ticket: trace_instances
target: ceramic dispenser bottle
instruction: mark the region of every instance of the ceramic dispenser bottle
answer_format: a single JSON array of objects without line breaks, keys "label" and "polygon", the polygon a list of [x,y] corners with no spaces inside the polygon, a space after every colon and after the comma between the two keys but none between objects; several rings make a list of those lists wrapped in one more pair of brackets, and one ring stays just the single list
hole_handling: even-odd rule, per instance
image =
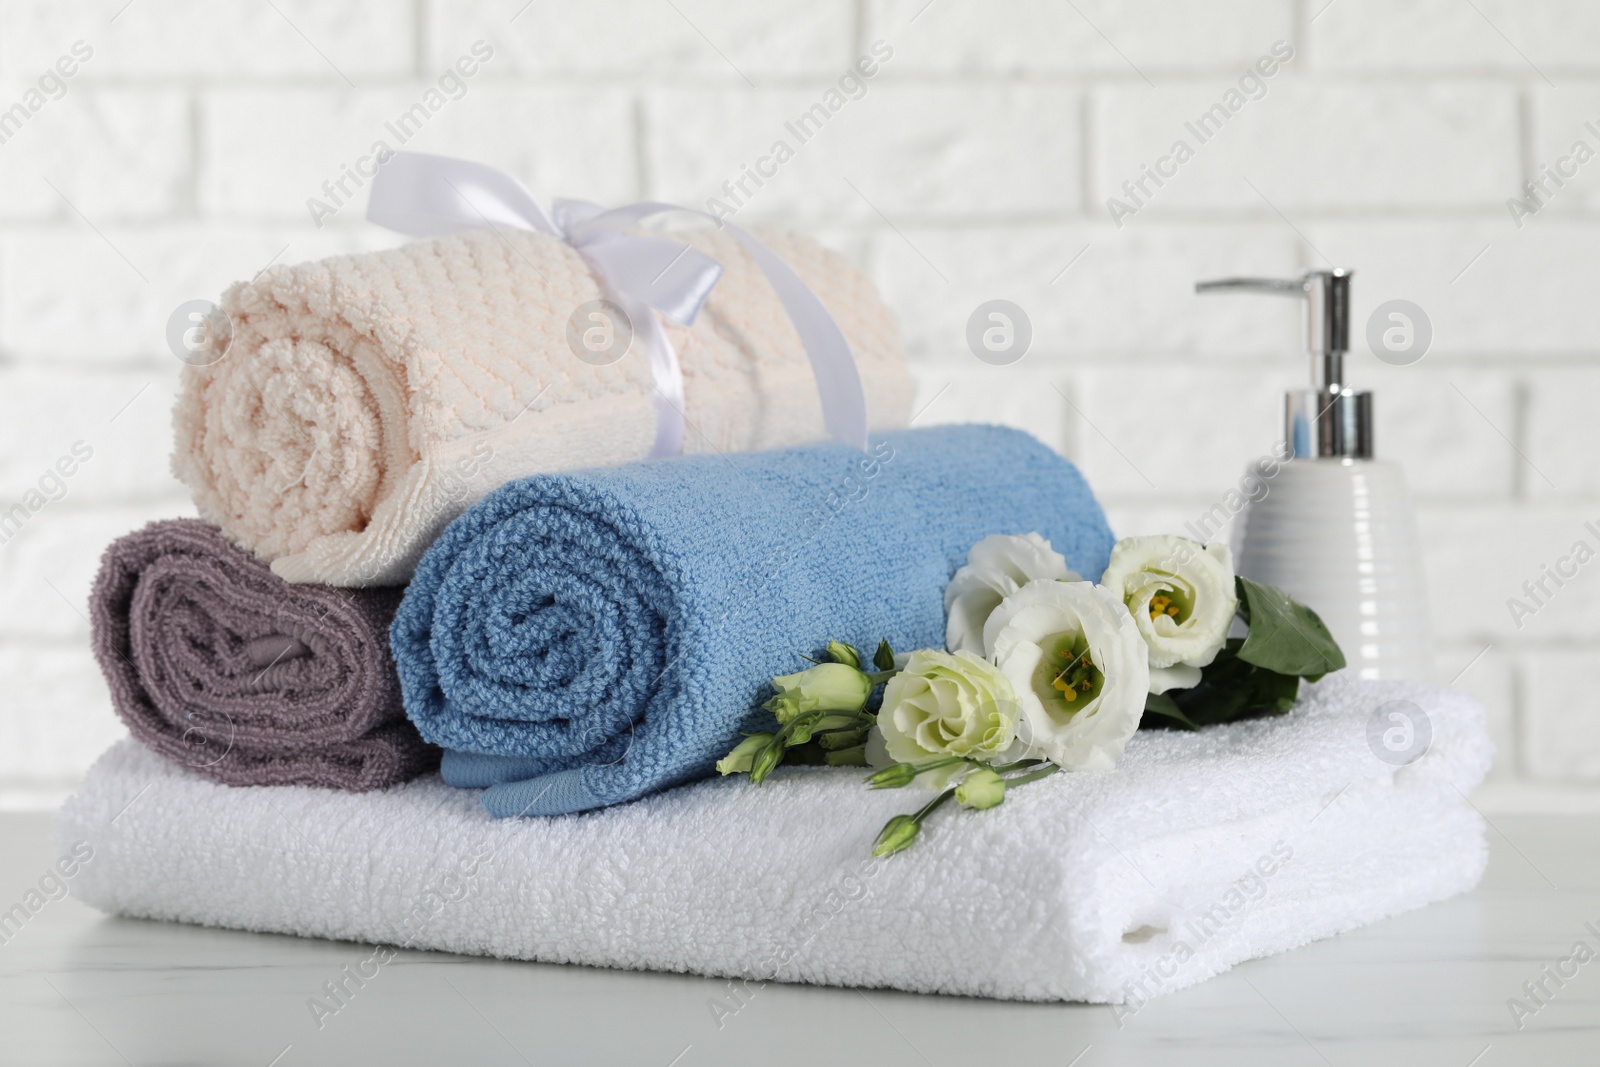
[{"label": "ceramic dispenser bottle", "polygon": [[1285,442],[1289,456],[1270,477],[1252,467],[1251,471],[1267,488],[1238,515],[1232,538],[1238,573],[1281,588],[1319,613],[1346,654],[1347,672],[1365,679],[1433,679],[1429,613],[1419,544],[1404,474],[1399,465],[1373,458],[1372,393],[1353,391],[1346,386],[1344,360],[1348,347],[1350,270],[1309,271],[1299,280],[1237,278],[1197,283],[1199,293],[1241,291],[1294,297],[1305,302],[1311,372],[1311,387],[1286,393]]}]

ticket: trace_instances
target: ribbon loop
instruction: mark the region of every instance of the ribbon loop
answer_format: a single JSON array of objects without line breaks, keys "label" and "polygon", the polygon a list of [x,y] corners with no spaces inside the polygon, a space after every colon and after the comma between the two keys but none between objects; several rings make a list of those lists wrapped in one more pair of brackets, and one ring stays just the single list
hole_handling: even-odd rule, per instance
[{"label": "ribbon loop", "polygon": [[[628,232],[649,216],[677,210],[714,217],[664,202],[640,202],[608,210],[583,200],[555,200],[548,215],[528,188],[517,179],[491,166],[445,157],[399,151],[382,163],[372,182],[367,217],[372,222],[415,237],[443,236],[469,229],[507,226],[561,237],[583,256],[633,321],[645,343],[656,388],[657,436],[650,458],[679,454],[683,443],[684,399],[681,366],[656,313],[683,325],[692,325],[724,269],[713,257],[683,242]],[[793,269],[751,233],[731,223],[713,219],[735,236],[758,264],[784,306],[804,346],[817,381],[826,428],[833,437],[863,450],[867,442],[867,411],[860,377],[846,339],[822,303]]]},{"label": "ribbon loop", "polygon": [[641,237],[629,237],[602,240],[575,246],[593,264],[614,288],[627,292],[673,321],[686,326],[692,325],[709,294],[723,273],[722,265],[701,250],[674,241]]},{"label": "ribbon loop", "polygon": [[520,181],[496,168],[466,161],[418,153],[398,152],[382,163],[373,181],[367,216],[369,221],[407,235],[422,237],[447,236],[464,230],[505,225],[559,236],[559,230],[529,190]]}]

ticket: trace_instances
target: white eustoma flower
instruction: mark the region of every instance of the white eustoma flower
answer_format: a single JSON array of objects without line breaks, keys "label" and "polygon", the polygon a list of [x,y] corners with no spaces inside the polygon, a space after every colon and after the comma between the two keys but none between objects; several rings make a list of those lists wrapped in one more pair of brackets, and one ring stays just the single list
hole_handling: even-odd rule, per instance
[{"label": "white eustoma flower", "polygon": [[1019,708],[1016,744],[1006,759],[1042,756],[1069,770],[1101,770],[1114,768],[1143,716],[1149,676],[1146,648],[1132,617],[1117,596],[1093,583],[1035,580],[1007,598],[989,618],[984,637],[1000,670],[1010,679]]},{"label": "white eustoma flower", "polygon": [[989,654],[983,639],[986,621],[1004,599],[1033,579],[1081,580],[1079,575],[1069,569],[1063,556],[1053,550],[1047,540],[1036,532],[1023,535],[991,535],[978,542],[969,552],[967,564],[958,570],[947,587],[944,600],[947,617],[947,648],[953,651],[967,651],[979,656]]},{"label": "white eustoma flower", "polygon": [[1202,667],[1210,664],[1223,646],[1238,608],[1231,551],[1224,543],[1203,546],[1191,539],[1169,535],[1124,538],[1115,545],[1101,582],[1125,603],[1148,647],[1152,694],[1198,684]]},{"label": "white eustoma flower", "polygon": [[[868,764],[906,763],[919,764],[950,757],[989,761],[1010,749],[1016,735],[1017,705],[1011,682],[991,663],[968,652],[950,653],[932,649],[913,651],[904,668],[887,683],[873,736],[868,738]],[[952,766],[918,776],[922,784],[941,789],[951,776],[965,770],[964,766]]]}]

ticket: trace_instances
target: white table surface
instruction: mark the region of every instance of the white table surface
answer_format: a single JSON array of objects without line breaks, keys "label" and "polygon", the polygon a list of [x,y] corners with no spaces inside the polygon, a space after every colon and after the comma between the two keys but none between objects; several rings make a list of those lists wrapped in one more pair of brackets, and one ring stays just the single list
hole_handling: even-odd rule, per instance
[{"label": "white table surface", "polygon": [[[705,1064],[871,1064],[883,1066],[1174,1064],[1503,1067],[1507,1065],[1600,1064],[1600,959],[1587,963],[1519,1032],[1506,1002],[1581,939],[1600,952],[1586,921],[1600,929],[1600,817],[1502,817],[1493,819],[1490,872],[1475,893],[1272,958],[1250,962],[1201,985],[1154,1001],[1120,1026],[1107,1006],[1018,1004],[898,993],[768,985],[719,1029],[708,1002],[727,995],[726,982],[695,977],[487,960],[426,952],[405,951],[319,1029],[306,1003],[325,981],[372,952],[357,945],[105,917],[70,898],[49,904],[0,950],[0,1064],[249,1064],[253,1065],[446,1063],[479,1065],[590,1064],[692,1067]],[[47,816],[0,815],[0,911],[19,901],[52,861]]]}]

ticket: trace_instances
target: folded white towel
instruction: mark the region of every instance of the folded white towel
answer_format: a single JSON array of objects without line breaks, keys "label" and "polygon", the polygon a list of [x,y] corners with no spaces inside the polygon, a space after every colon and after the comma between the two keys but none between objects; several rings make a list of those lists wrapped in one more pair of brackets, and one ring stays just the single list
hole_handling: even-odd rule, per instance
[{"label": "folded white towel", "polygon": [[[1427,686],[1327,679],[1287,716],[1191,733],[1140,732],[1117,771],[1058,775],[1020,790],[990,812],[939,811],[910,851],[876,862],[866,857],[882,822],[918,802],[918,790],[867,792],[857,772],[824,768],[783,769],[760,788],[739,777],[702,783],[578,817],[489,821],[473,792],[449,789],[432,776],[379,793],[353,794],[301,787],[227,787],[174,767],[126,740],[102,757],[59,818],[61,845],[87,840],[95,852],[73,883],[81,898],[109,913],[534,960],[1023,999],[1131,1003],[1200,981],[1232,966],[1464,892],[1478,882],[1487,859],[1482,820],[1464,799],[1488,769],[1491,752],[1480,705],[1452,691]],[[1403,769],[1375,757],[1366,737],[1372,711],[1392,700],[1414,701],[1432,726],[1432,750]]]}]

